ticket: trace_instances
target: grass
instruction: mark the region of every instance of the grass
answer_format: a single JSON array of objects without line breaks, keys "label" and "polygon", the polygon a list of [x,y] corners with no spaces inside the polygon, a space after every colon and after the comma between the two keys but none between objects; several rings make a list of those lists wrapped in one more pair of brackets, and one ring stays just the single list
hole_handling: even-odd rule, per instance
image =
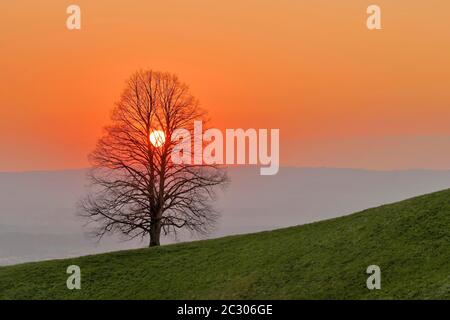
[{"label": "grass", "polygon": [[[400,202],[370,209],[347,216],[311,224],[272,231],[144,249],[117,252],[70,259],[30,263],[0,268],[0,299],[450,299],[450,189]],[[80,266],[82,271],[82,290],[68,290],[66,286],[66,267],[72,264]],[[380,266],[382,274],[382,290],[367,290],[366,285],[366,267],[373,264]]]}]

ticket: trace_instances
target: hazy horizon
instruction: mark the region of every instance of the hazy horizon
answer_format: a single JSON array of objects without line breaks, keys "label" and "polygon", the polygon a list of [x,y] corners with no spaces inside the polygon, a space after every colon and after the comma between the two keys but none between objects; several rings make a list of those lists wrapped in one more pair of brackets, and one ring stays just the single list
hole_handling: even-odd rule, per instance
[{"label": "hazy horizon", "polygon": [[[280,170],[285,169],[313,169],[350,170],[359,171],[382,172],[393,172],[416,171],[423,171],[442,172],[450,171],[450,168],[434,168],[420,167],[384,169],[375,169],[360,167],[353,167],[325,166],[306,166],[284,165],[280,165]],[[46,172],[50,173],[54,172],[75,171],[79,171],[88,170],[90,169],[89,165],[84,167],[62,168],[57,168],[53,169],[49,168],[37,169],[13,170],[0,170],[0,174],[18,173],[16,174],[25,173]],[[228,169],[258,169],[262,166],[256,165],[223,165]]]},{"label": "hazy horizon", "polygon": [[[231,185],[220,195],[216,205],[221,214],[216,230],[210,234],[208,238],[267,230],[313,222],[345,215],[372,207],[405,199],[413,196],[449,188],[450,184],[450,170],[422,170],[376,171],[357,169],[315,168],[301,168],[283,167],[276,176],[260,176],[258,167],[230,168]],[[75,215],[75,203],[85,192],[85,168],[59,171],[38,171],[15,173],[0,173],[0,264],[12,264],[29,261],[68,257],[147,246],[147,238],[143,241],[121,242],[118,236],[109,237],[97,243],[86,235],[89,229],[83,227],[84,221]],[[196,240],[181,232],[178,241]],[[162,238],[164,244],[175,242],[172,238]]]}]

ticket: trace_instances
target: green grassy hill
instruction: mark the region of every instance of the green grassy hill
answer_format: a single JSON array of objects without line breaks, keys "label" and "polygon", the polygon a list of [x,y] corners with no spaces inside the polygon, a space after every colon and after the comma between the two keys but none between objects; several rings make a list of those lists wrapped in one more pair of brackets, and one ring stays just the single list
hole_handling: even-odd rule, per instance
[{"label": "green grassy hill", "polygon": [[[348,216],[311,224],[266,232],[172,245],[155,248],[119,252],[69,259],[25,264],[0,268],[0,299],[229,299],[375,299],[384,298],[421,299],[425,298],[450,299],[450,189],[396,203],[362,211]],[[71,291],[66,288],[66,267],[72,264],[80,265],[82,272],[82,289]],[[366,287],[366,267],[373,264],[380,265],[382,273],[382,289],[369,291]]]}]

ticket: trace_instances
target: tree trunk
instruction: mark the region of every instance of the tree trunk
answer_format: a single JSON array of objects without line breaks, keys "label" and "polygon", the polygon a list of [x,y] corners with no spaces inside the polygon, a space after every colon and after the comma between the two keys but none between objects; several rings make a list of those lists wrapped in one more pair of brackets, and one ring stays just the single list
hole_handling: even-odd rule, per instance
[{"label": "tree trunk", "polygon": [[160,242],[161,226],[161,220],[159,219],[155,219],[152,223],[150,229],[150,242],[149,247],[160,246]]}]

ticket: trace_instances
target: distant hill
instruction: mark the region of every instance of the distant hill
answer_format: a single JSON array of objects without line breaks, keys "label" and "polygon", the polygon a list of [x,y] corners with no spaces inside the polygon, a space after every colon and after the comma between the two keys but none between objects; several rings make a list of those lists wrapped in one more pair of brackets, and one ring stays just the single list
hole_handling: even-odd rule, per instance
[{"label": "distant hill", "polygon": [[[288,299],[450,299],[450,190],[446,190],[379,207],[342,217],[305,225],[272,231],[164,246],[158,248],[131,250],[64,260],[47,261],[0,268],[0,299],[116,299],[120,298],[129,299]],[[80,266],[82,271],[82,289],[71,291],[66,288],[66,267],[73,264]],[[366,267],[374,264],[381,267],[381,290],[367,290],[366,285]]]}]

